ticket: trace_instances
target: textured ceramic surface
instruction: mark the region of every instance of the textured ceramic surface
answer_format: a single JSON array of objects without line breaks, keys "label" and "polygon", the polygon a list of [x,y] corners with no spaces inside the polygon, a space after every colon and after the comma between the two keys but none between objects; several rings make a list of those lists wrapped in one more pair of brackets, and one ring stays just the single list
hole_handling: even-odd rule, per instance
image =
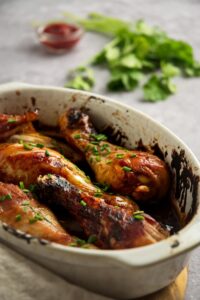
[{"label": "textured ceramic surface", "polygon": [[14,230],[3,224],[0,229],[0,237],[14,248],[65,277],[72,282],[94,291],[116,298],[131,298],[142,296],[162,288],[172,282],[188,262],[190,251],[200,243],[199,177],[200,173],[199,163],[189,149],[178,138],[165,128],[142,113],[105,97],[76,91],[59,88],[34,86],[17,83],[0,85],[0,111],[7,113],[20,113],[30,109],[38,108],[40,113],[40,120],[46,124],[55,125],[58,115],[69,107],[83,107],[87,109],[92,118],[99,128],[106,125],[115,128],[114,134],[116,138],[122,142],[128,147],[136,147],[141,140],[143,145],[152,146],[162,152],[171,169],[173,180],[173,198],[179,211],[188,223],[178,234],[156,244],[135,249],[121,250],[92,250],[71,248],[38,240]]}]

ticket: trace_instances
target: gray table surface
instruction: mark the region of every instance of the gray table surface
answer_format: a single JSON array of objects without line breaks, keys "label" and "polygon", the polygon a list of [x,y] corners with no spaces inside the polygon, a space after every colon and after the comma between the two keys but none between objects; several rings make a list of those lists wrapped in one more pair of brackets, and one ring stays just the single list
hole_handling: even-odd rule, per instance
[{"label": "gray table surface", "polygon": [[[46,84],[58,86],[63,86],[66,80],[66,75],[69,69],[83,63],[99,50],[106,43],[106,38],[88,32],[77,47],[66,55],[57,56],[48,54],[39,46],[34,32],[31,26],[31,21],[42,21],[54,18],[60,18],[65,10],[83,16],[92,11],[99,12],[118,17],[135,21],[142,18],[151,24],[159,25],[164,29],[172,36],[179,39],[184,39],[192,44],[196,55],[200,60],[200,1],[196,0],[185,1],[137,0],[109,0],[105,1],[89,0],[58,1],[52,0],[46,0],[42,1],[36,0],[32,1],[22,0],[0,0],[0,83],[15,81],[19,81],[44,85]],[[142,95],[140,90],[129,93],[108,93],[105,88],[105,82],[108,74],[105,70],[96,71],[97,84],[94,90],[95,92],[111,96],[117,100],[135,107],[150,115],[158,121],[164,124],[186,142],[200,160],[200,148],[199,129],[198,125],[200,110],[200,79],[177,79],[178,93],[167,100],[156,104],[145,103],[141,101]],[[186,298],[188,300],[196,300],[200,299],[200,248],[193,252],[189,268],[189,280]]]}]

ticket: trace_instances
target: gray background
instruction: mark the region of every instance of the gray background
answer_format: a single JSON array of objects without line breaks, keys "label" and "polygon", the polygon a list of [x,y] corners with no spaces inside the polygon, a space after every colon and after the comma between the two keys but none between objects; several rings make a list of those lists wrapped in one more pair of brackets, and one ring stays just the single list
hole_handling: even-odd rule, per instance
[{"label": "gray background", "polygon": [[[104,45],[107,39],[101,36],[90,33],[85,34],[79,45],[72,51],[65,55],[51,55],[45,52],[39,45],[34,31],[31,25],[32,21],[42,21],[54,18],[61,18],[63,11],[69,11],[79,15],[83,16],[92,11],[99,12],[118,17],[131,20],[143,19],[152,24],[158,25],[165,30],[172,36],[179,39],[184,39],[191,43],[198,59],[200,59],[200,1],[196,0],[185,1],[137,0],[124,0],[119,1],[109,0],[105,1],[85,0],[58,1],[52,0],[48,1],[9,0],[0,0],[0,83],[15,81],[21,81],[29,83],[34,83],[43,85],[48,84],[58,86],[63,86],[66,80],[67,71],[76,66],[85,62]],[[93,91],[103,94],[109,95],[117,100],[135,107],[147,113],[169,128],[188,144],[199,159],[200,157],[200,144],[198,123],[200,110],[200,78],[190,79],[177,79],[178,90],[177,94],[162,102],[154,104],[142,102],[142,93],[139,91],[128,93],[108,93],[105,88],[105,82],[108,76],[105,70],[96,70],[97,85]],[[189,281],[186,300],[196,300],[200,299],[200,249],[197,249],[193,254],[190,261],[189,274]],[[20,299],[15,294],[15,300]]]}]

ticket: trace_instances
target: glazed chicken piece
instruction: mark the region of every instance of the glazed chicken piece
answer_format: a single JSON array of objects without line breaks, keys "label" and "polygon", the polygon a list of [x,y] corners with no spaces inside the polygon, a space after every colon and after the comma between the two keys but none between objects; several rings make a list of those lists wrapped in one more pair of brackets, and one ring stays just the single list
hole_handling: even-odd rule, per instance
[{"label": "glazed chicken piece", "polygon": [[133,211],[107,204],[103,198],[99,198],[92,196],[88,193],[80,190],[68,181],[62,177],[54,175],[48,176],[38,177],[37,193],[39,197],[50,203],[58,203],[62,205],[74,216],[81,226],[87,236],[93,236],[96,240],[96,245],[104,249],[122,249],[142,246],[154,243],[164,239],[169,235],[167,230],[163,229],[158,222],[143,212],[139,211]]},{"label": "glazed chicken piece", "polygon": [[8,184],[0,182],[0,220],[5,223],[16,229],[18,229],[33,236],[38,238],[47,240],[65,245],[69,245],[70,243],[74,243],[75,239],[61,227],[53,213],[44,205],[41,204],[29,194],[30,195],[25,194],[18,186],[12,184]]},{"label": "glazed chicken piece", "polygon": [[95,174],[96,180],[103,184],[108,184],[113,190],[122,194],[129,195],[138,201],[148,203],[155,202],[163,198],[169,190],[169,172],[166,164],[156,156],[147,152],[139,151],[132,151],[112,144],[107,141],[107,137],[103,134],[97,134],[97,133],[88,115],[87,115],[80,110],[72,108],[61,116],[59,120],[59,124],[63,137],[65,137],[68,142],[84,153],[86,159]]},{"label": "glazed chicken piece", "polygon": [[76,151],[70,147],[70,146],[65,143],[63,143],[52,138],[41,134],[37,132],[30,132],[25,133],[12,135],[8,140],[5,141],[8,143],[22,143],[28,146],[28,147],[35,146],[39,148],[43,148],[44,147],[52,149],[57,151],[63,155],[68,159],[75,163],[77,163],[83,160],[83,156],[80,152]]},{"label": "glazed chicken piece", "polygon": [[83,155],[80,152],[76,151],[66,144],[41,134],[36,131],[31,122],[38,119],[38,112],[29,112],[22,115],[14,115],[0,114],[0,141],[5,141],[9,143],[17,143],[22,142],[26,144],[36,144],[39,148],[44,146],[49,148],[54,149],[62,154],[72,161],[77,163],[83,159]]},{"label": "glazed chicken piece", "polygon": [[37,120],[38,118],[38,112],[36,111],[34,112],[28,112],[22,115],[16,115],[0,114],[0,141],[4,141],[5,140],[14,134],[17,133],[22,132],[20,133],[30,132],[34,132],[35,130],[33,127],[31,122]]},{"label": "glazed chicken piece", "polygon": [[88,192],[92,195],[100,196],[102,195],[107,203],[128,209],[138,209],[138,206],[132,201],[125,197],[116,195],[110,195],[102,192],[100,189],[93,185],[89,178],[78,167],[54,150],[43,147],[42,149],[34,146],[26,148],[25,144],[0,144],[0,180],[10,183],[14,183],[18,184],[21,180],[26,187],[35,183],[38,176],[48,174],[55,174],[60,175],[68,180],[72,184],[79,188],[81,190]]}]

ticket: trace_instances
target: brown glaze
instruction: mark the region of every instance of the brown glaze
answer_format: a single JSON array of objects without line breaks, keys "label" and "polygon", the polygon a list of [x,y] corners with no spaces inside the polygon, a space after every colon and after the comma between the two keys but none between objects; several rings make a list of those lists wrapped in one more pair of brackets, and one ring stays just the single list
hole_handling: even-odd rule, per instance
[{"label": "brown glaze", "polygon": [[134,218],[135,210],[120,208],[106,203],[102,197],[98,198],[80,190],[65,179],[59,176],[51,175],[51,177],[46,176],[38,178],[38,193],[40,198],[53,202],[62,204],[78,221],[87,236],[94,235],[96,238],[96,243],[100,248],[107,249],[122,249],[142,246],[154,243],[165,238],[169,235],[168,231],[163,229],[153,218],[146,214],[142,214],[142,219],[138,219]]},{"label": "brown glaze", "polygon": [[36,110],[35,112],[28,112],[23,115],[16,115],[0,114],[0,141],[2,141],[6,139],[12,135],[16,133],[21,132],[34,131],[33,127],[31,122],[37,119],[38,118],[38,114]]},{"label": "brown glaze", "polygon": [[132,151],[119,147],[104,140],[96,141],[94,135],[96,132],[88,115],[77,109],[70,109],[60,117],[59,122],[60,128],[63,135],[69,143],[78,148],[85,156],[88,163],[94,172],[97,181],[103,184],[109,184],[114,191],[126,195],[130,195],[136,200],[142,202],[156,202],[163,198],[166,194],[169,188],[169,171],[167,165],[160,159],[156,156],[144,151]]},{"label": "brown glaze", "polygon": [[120,207],[124,207],[128,208],[137,207],[135,203],[129,199],[125,197],[116,195],[111,195],[104,193],[100,189],[93,185],[90,179],[75,165],[60,154],[52,149],[44,148],[40,149],[35,147],[29,150],[24,149],[24,146],[20,144],[0,144],[0,180],[10,183],[14,183],[18,184],[20,181],[24,181],[25,186],[35,183],[39,175],[52,174],[56,174],[61,176],[65,178],[72,184],[73,184],[82,190],[91,193],[92,195],[97,192],[101,192],[107,203],[111,203]]},{"label": "brown glaze", "polygon": [[53,213],[45,206],[40,203],[29,194],[25,194],[20,188],[12,184],[6,184],[0,182],[0,220],[5,223],[9,225],[13,228],[20,230],[32,236],[37,238],[44,239],[66,245],[73,242],[73,238],[61,227]]}]

